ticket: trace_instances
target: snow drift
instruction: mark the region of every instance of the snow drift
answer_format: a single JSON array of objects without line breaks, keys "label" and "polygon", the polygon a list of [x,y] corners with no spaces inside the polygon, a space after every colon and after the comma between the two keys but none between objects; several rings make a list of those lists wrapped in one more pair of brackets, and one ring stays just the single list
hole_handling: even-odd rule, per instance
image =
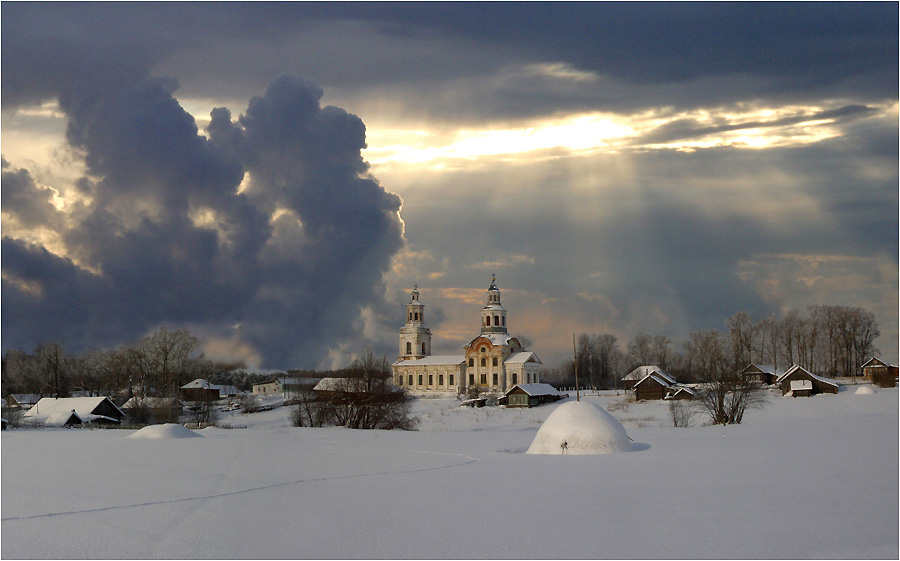
[{"label": "snow drift", "polygon": [[870,395],[876,393],[875,389],[870,386],[862,386],[858,388],[857,388],[855,392],[853,392],[857,395]]},{"label": "snow drift", "polygon": [[538,431],[526,454],[597,454],[632,451],[632,444],[623,425],[599,405],[585,401],[576,401],[561,404],[551,413]]},{"label": "snow drift", "polygon": [[198,437],[203,436],[181,425],[172,423],[153,425],[145,427],[137,431],[127,438],[163,439],[187,438],[194,437]]}]

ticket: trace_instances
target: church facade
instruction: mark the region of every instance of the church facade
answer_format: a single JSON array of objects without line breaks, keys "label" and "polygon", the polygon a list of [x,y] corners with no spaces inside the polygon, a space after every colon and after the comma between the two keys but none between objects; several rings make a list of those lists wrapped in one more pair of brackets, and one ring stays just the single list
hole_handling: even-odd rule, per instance
[{"label": "church facade", "polygon": [[492,277],[485,305],[481,311],[481,329],[479,334],[462,347],[463,353],[451,355],[431,355],[431,332],[425,323],[424,309],[417,286],[412,290],[410,302],[406,305],[406,323],[400,331],[398,360],[392,364],[392,380],[395,385],[415,395],[443,394],[466,395],[476,388],[479,393],[502,394],[516,385],[540,382],[541,361],[534,353],[525,349],[517,338],[509,334],[507,327],[507,311],[501,304],[500,291],[496,284],[496,278]]}]

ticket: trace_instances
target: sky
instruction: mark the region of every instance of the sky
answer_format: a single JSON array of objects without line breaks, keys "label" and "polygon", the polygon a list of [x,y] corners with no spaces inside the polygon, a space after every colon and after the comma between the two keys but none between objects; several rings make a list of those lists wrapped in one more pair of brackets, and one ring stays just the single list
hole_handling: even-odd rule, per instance
[{"label": "sky", "polygon": [[694,329],[725,329],[725,319],[744,309],[755,319],[813,305],[861,306],[875,314],[882,334],[875,344],[887,360],[898,361],[898,3],[75,3],[4,2],[2,45],[2,348],[31,350],[43,341],[58,341],[71,351],[130,343],[162,326],[188,329],[202,341],[204,356],[269,369],[341,367],[366,348],[393,358],[412,286],[418,285],[437,354],[456,353],[477,333],[491,275],[495,273],[510,327],[551,368],[570,356],[573,333],[614,333],[623,346],[638,332],[669,335],[678,345]]}]

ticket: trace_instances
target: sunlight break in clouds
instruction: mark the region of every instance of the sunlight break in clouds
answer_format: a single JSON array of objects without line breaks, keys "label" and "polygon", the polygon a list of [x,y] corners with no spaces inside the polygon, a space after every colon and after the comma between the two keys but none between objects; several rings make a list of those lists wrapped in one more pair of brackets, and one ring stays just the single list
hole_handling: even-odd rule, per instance
[{"label": "sunlight break in clouds", "polygon": [[595,112],[546,117],[525,122],[521,126],[479,129],[463,128],[452,133],[450,142],[441,143],[445,136],[427,132],[427,128],[420,125],[408,130],[398,126],[385,130],[370,131],[366,156],[373,165],[394,163],[407,164],[420,164],[447,159],[476,160],[483,157],[507,156],[514,159],[523,155],[546,150],[559,149],[578,154],[597,152],[618,153],[627,150],[656,149],[690,150],[723,146],[758,149],[804,145],[839,136],[841,132],[836,123],[841,117],[841,107],[785,106],[736,110],[724,108],[673,113],[663,109],[628,116],[611,113]]}]

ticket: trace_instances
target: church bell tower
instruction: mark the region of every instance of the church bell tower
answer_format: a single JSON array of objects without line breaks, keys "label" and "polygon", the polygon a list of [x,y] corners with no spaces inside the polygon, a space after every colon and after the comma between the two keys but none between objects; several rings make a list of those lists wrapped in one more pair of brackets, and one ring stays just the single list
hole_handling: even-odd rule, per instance
[{"label": "church bell tower", "polygon": [[411,300],[406,306],[406,322],[400,333],[399,360],[419,359],[431,355],[431,332],[424,324],[424,306],[419,300],[419,294],[417,284],[411,293]]},{"label": "church bell tower", "polygon": [[496,277],[492,274],[492,280],[487,292],[487,302],[482,311],[482,325],[481,334],[498,333],[507,334],[506,315],[506,311],[503,307],[500,301],[500,291],[496,284]]}]

